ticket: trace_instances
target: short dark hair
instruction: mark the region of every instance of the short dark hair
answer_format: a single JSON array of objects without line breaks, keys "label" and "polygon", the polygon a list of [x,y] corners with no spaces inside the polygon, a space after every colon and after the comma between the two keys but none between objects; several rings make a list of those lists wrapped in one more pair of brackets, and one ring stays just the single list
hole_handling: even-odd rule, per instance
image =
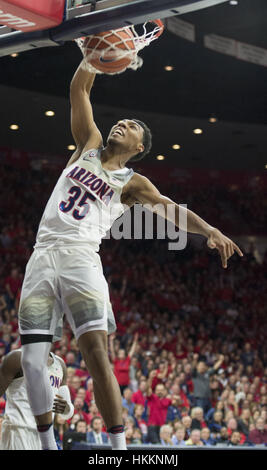
[{"label": "short dark hair", "polygon": [[93,423],[97,420],[101,420],[102,423],[102,418],[100,416],[97,416],[93,417],[90,424],[92,428]]},{"label": "short dark hair", "polygon": [[142,127],[144,131],[143,138],[144,151],[137,154],[132,157],[131,157],[129,161],[138,161],[142,159],[150,152],[152,145],[152,134],[150,130],[147,125],[143,122],[139,120],[135,119],[131,119]]}]

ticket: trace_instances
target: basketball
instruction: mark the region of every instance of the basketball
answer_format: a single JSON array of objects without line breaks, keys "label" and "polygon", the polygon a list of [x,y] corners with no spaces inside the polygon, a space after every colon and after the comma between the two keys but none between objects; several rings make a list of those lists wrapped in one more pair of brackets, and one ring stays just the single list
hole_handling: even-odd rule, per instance
[{"label": "basketball", "polygon": [[[118,73],[127,67],[132,61],[135,51],[134,36],[130,28],[124,28],[123,30],[106,32],[100,33],[91,37],[85,38],[83,47],[84,47],[85,56],[94,68],[104,73]],[[129,51],[127,55],[125,55],[125,51]]]}]

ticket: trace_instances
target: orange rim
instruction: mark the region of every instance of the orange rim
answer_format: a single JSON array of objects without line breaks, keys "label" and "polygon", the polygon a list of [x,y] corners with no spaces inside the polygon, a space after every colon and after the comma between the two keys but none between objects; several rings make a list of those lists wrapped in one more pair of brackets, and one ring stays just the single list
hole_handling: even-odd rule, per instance
[{"label": "orange rim", "polygon": [[155,34],[155,38],[156,36],[157,38],[162,34],[164,30],[164,26],[163,22],[159,19],[154,19],[156,20],[150,20],[150,22],[154,23],[160,27],[160,30]]}]

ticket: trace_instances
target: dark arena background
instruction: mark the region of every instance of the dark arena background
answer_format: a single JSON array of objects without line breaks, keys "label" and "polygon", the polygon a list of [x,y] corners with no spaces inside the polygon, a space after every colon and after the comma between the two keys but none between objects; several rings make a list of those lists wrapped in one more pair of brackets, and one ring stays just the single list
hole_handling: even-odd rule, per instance
[{"label": "dark arena background", "polygon": [[[113,237],[102,240],[100,253],[118,329],[109,339],[109,358],[120,387],[128,450],[185,452],[189,450],[238,451],[243,453],[267,449],[267,172],[266,140],[267,118],[267,4],[265,0],[220,1],[205,9],[177,10],[195,2],[177,1],[177,9],[173,14],[163,15],[165,30],[160,38],[142,51],[143,66],[136,71],[130,70],[115,76],[103,74],[96,77],[91,96],[95,121],[105,140],[111,127],[121,118],[136,118],[145,122],[152,131],[153,147],[145,159],[130,165],[135,171],[148,177],[160,192],[179,204],[184,204],[211,225],[219,229],[239,246],[245,256],[233,255],[224,270],[218,251],[210,249],[204,236],[187,232],[186,246],[181,250],[171,250],[168,236],[157,237],[156,222],[150,239],[134,236],[134,225],[127,239],[118,240]],[[48,43],[29,48],[31,37],[21,45],[11,38],[12,33],[28,35],[37,33],[19,33],[3,23],[0,33],[0,92],[1,102],[0,137],[0,362],[9,352],[21,347],[18,329],[18,309],[25,268],[34,246],[36,233],[44,208],[59,177],[75,148],[70,127],[69,87],[72,77],[82,58],[80,50],[70,36],[55,47]],[[53,345],[53,351],[66,362],[67,380],[74,409],[74,416],[67,421],[55,416],[54,427],[56,440],[64,450],[111,450],[105,425],[94,401],[93,383],[68,323],[65,319],[62,339]],[[100,2],[69,1],[66,9],[89,6]],[[5,414],[6,394],[0,397],[0,425]],[[123,0],[114,6],[134,3],[142,9],[145,1],[128,2]],[[150,13],[144,9],[144,21],[138,16],[136,24],[143,23]],[[107,9],[106,25],[112,29]],[[153,399],[146,395],[151,386]]]}]

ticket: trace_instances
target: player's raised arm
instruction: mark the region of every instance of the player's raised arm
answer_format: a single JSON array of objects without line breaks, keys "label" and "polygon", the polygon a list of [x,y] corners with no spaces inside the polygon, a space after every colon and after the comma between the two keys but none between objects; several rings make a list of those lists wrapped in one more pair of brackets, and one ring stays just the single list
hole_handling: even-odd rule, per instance
[{"label": "player's raised arm", "polygon": [[[179,228],[188,232],[200,234],[206,236],[208,239],[207,244],[211,249],[215,248],[219,251],[221,258],[223,267],[227,268],[227,261],[236,251],[241,257],[243,254],[238,246],[234,242],[224,235],[216,228],[211,226],[200,217],[192,211],[176,203],[167,197],[162,195],[158,190],[148,179],[141,175],[135,174],[132,186],[136,201],[144,205],[149,209],[161,216],[172,222]],[[182,217],[180,222],[180,216],[182,213],[186,217]],[[187,221],[185,226],[183,222],[184,218]]]},{"label": "player's raised arm", "polygon": [[77,146],[77,150],[71,158],[68,166],[78,158],[85,146],[96,148],[102,145],[102,136],[94,121],[93,112],[90,97],[91,91],[96,75],[82,68],[82,62],[77,69],[74,75],[70,85],[71,118],[71,129],[73,137]]}]

